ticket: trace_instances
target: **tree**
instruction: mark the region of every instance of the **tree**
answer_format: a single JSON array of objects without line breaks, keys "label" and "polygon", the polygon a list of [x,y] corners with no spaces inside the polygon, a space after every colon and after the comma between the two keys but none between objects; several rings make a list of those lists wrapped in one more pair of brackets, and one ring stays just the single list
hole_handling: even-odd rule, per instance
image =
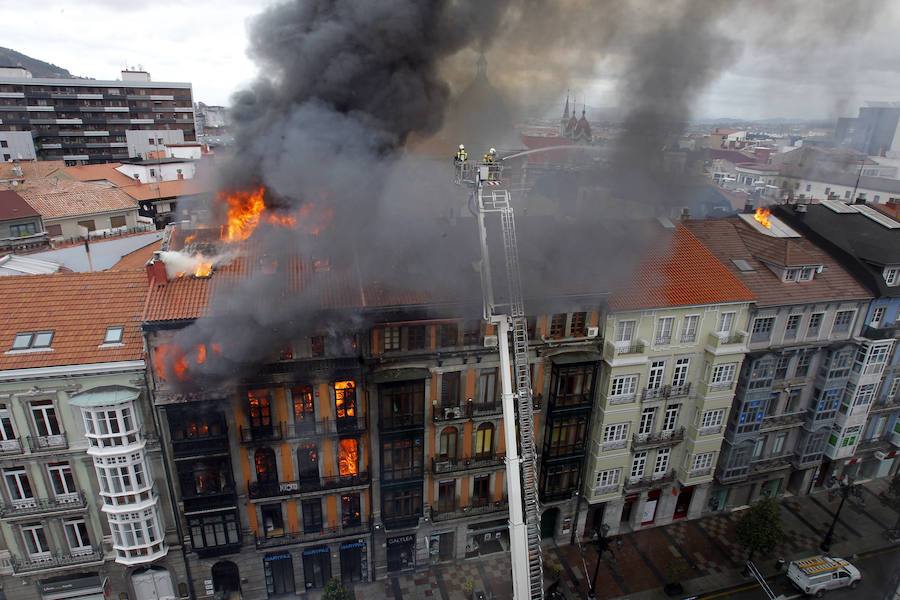
[{"label": "tree", "polygon": [[765,554],[772,552],[784,536],[781,521],[780,505],[775,499],[767,497],[759,500],[746,511],[737,523],[736,532],[738,542],[749,552],[748,562],[752,560],[756,553]]},{"label": "tree", "polygon": [[345,589],[339,579],[333,577],[326,585],[323,592],[323,600],[354,600],[353,594],[349,591]]}]

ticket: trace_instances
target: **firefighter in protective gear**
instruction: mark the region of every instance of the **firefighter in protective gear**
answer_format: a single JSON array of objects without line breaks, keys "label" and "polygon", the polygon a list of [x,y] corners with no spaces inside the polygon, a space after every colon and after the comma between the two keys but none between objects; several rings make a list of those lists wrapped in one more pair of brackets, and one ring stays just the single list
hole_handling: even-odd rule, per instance
[{"label": "firefighter in protective gear", "polygon": [[466,162],[468,158],[468,154],[463,144],[460,144],[457,152],[455,156],[456,163],[462,163]]},{"label": "firefighter in protective gear", "polygon": [[496,157],[496,150],[492,147],[483,157],[483,164],[494,164]]}]

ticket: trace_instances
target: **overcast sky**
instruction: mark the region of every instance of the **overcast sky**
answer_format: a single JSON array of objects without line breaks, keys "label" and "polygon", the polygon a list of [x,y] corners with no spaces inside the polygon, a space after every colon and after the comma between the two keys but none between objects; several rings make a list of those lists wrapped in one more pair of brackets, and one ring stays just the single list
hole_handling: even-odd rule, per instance
[{"label": "overcast sky", "polygon": [[[0,0],[0,23],[4,23],[0,44],[67,69],[76,75],[115,80],[123,67],[141,65],[158,81],[192,81],[195,100],[213,104],[227,104],[231,93],[253,78],[257,68],[246,56],[246,20],[274,0],[46,0],[24,3],[19,0]],[[769,39],[757,37],[753,45],[745,44],[737,62],[720,75],[696,100],[695,118],[730,117],[746,118],[791,117],[821,118],[855,114],[857,105],[866,100],[900,101],[900,2],[890,2],[866,32],[848,39],[834,38],[834,43],[820,43],[799,53],[791,41],[797,30],[765,32]],[[615,60],[598,60],[596,79],[571,82],[593,107],[615,104],[617,82]],[[733,34],[743,38],[745,23],[741,15],[733,15]]]}]

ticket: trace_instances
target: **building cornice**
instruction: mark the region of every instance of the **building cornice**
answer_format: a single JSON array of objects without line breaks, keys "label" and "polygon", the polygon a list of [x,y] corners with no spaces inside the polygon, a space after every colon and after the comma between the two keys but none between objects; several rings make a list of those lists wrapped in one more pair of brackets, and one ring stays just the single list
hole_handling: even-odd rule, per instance
[{"label": "building cornice", "polygon": [[118,373],[124,373],[143,370],[146,366],[144,360],[126,361],[44,367],[8,370],[0,371],[0,382],[8,382],[24,380],[78,376],[85,376]]}]

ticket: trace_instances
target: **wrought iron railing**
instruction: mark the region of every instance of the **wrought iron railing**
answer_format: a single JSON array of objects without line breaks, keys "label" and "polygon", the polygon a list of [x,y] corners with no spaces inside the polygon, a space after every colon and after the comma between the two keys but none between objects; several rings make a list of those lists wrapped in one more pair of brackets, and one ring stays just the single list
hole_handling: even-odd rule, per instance
[{"label": "wrought iron railing", "polygon": [[104,555],[101,547],[92,547],[82,552],[74,551],[68,554],[56,553],[47,553],[42,556],[16,557],[12,559],[13,572],[17,574],[33,572],[42,570],[103,561]]},{"label": "wrought iron railing", "polygon": [[493,467],[499,467],[504,465],[505,453],[497,453],[481,456],[462,458],[434,457],[432,460],[432,473],[447,473],[459,471]]},{"label": "wrought iron railing", "polygon": [[271,532],[264,535],[255,535],[255,544],[257,548],[267,548],[278,547],[315,541],[326,538],[364,534],[370,530],[370,522],[361,522],[354,525],[322,526],[318,528],[311,527],[306,531],[301,530],[295,531]]},{"label": "wrought iron railing", "polygon": [[635,449],[669,445],[670,444],[676,444],[684,440],[684,426],[673,430],[654,432],[644,434],[636,433],[633,434],[632,448]]},{"label": "wrought iron railing", "polygon": [[83,492],[77,492],[75,493],[53,498],[35,498],[7,503],[0,505],[0,518],[23,516],[84,508],[86,504],[85,496]]},{"label": "wrought iron railing", "polygon": [[508,500],[505,498],[499,501],[483,500],[474,500],[470,505],[464,506],[455,505],[445,510],[440,510],[435,507],[431,507],[431,519],[435,522],[484,514],[505,511],[508,509]]},{"label": "wrought iron railing", "polygon": [[248,482],[248,491],[250,498],[256,499],[261,498],[284,496],[330,489],[334,489],[369,484],[369,472],[362,472],[356,475],[344,476],[314,477],[292,481],[256,482]]}]

